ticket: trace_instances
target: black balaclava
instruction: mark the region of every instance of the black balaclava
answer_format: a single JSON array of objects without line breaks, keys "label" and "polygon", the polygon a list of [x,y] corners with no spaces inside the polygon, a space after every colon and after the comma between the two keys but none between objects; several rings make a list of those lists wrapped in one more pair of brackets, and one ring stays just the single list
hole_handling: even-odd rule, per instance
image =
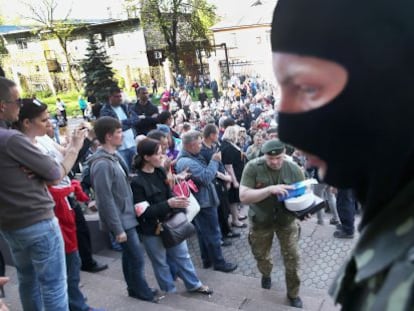
[{"label": "black balaclava", "polygon": [[409,181],[414,180],[414,1],[402,0],[393,1],[317,0],[279,0],[273,16],[271,40],[273,52],[287,53],[324,59],[336,62],[345,67],[348,73],[348,81],[343,91],[333,100],[322,107],[301,113],[279,113],[279,137],[283,141],[319,157],[327,162],[328,168],[325,181],[333,186],[355,189],[359,200],[363,203],[365,211],[361,226],[370,221]]}]

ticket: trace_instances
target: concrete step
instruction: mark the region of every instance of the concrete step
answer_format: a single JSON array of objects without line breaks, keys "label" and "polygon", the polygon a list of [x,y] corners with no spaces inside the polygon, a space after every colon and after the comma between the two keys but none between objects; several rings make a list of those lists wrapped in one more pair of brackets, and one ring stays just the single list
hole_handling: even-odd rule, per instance
[{"label": "concrete step", "polygon": [[[273,284],[273,288],[269,290],[262,289],[260,283],[260,279],[245,276],[234,273],[224,273],[211,270],[201,269],[197,269],[197,273],[201,281],[205,284],[209,286],[214,290],[214,294],[209,298],[202,296],[195,297],[191,294],[186,293],[182,282],[179,280],[176,285],[180,295],[186,297],[191,296],[192,299],[205,300],[216,303],[218,305],[239,309],[244,309],[256,307],[262,303],[276,304],[288,308],[285,310],[290,310],[286,296],[285,284]],[[325,310],[323,311],[339,310],[333,306],[330,298],[324,290],[312,289],[302,287],[300,295],[303,300],[305,309],[308,310]],[[100,256],[95,255],[96,259],[109,265],[109,269],[99,273],[113,279],[123,280],[122,269],[118,262],[121,254],[107,250],[103,252],[100,252]],[[148,283],[152,286],[158,287],[152,271],[152,267],[150,261],[146,259],[146,275]]]},{"label": "concrete step", "polygon": [[[215,292],[212,296],[190,293],[186,291],[181,280],[177,280],[177,293],[165,295],[158,305],[127,297],[126,292],[126,285],[123,278],[121,262],[121,253],[105,250],[94,256],[101,263],[108,263],[109,269],[96,273],[81,272],[82,291],[88,298],[88,303],[92,306],[105,308],[109,310],[134,310],[139,309],[152,311],[175,310],[220,311],[243,310],[249,311],[270,310],[292,311],[297,309],[288,306],[284,284],[274,284],[272,290],[265,290],[260,287],[260,279],[248,277],[233,273],[225,273],[203,269],[197,269],[198,276],[202,282],[212,288]],[[305,288],[301,288],[301,297],[304,303],[304,310],[315,311],[332,311],[340,309],[334,307],[330,299],[324,291]],[[11,277],[11,281],[6,287],[6,302],[10,304],[10,310],[21,310],[18,294],[16,273],[14,267],[7,267],[7,275]],[[148,283],[152,287],[158,288],[150,262],[147,258],[145,271]]]},{"label": "concrete step", "polygon": [[[201,281],[213,289],[214,293],[210,298],[202,295],[196,295],[186,292],[183,283],[179,279],[176,284],[179,295],[188,299],[193,299],[211,302],[223,307],[242,309],[258,308],[262,304],[277,305],[282,310],[295,310],[288,306],[288,302],[286,296],[285,284],[273,284],[273,288],[269,290],[262,289],[260,285],[260,279],[244,276],[234,273],[224,273],[211,270],[201,269],[197,269],[197,273]],[[301,297],[304,302],[304,306],[306,310],[323,310],[325,311],[338,310],[333,304],[331,298],[327,295],[326,291],[316,289],[312,289],[301,287]],[[123,282],[122,268],[120,264],[120,253],[107,250],[94,257],[99,261],[109,264],[109,269],[99,273],[103,276]],[[150,286],[157,287],[157,283],[154,277],[150,261],[146,259],[146,277]],[[168,295],[165,301],[168,303],[172,298]],[[87,273],[82,273],[82,277],[89,274]],[[258,310],[267,310],[267,308],[262,309]],[[172,295],[173,298],[178,295]],[[194,310],[192,308],[187,310]]]}]

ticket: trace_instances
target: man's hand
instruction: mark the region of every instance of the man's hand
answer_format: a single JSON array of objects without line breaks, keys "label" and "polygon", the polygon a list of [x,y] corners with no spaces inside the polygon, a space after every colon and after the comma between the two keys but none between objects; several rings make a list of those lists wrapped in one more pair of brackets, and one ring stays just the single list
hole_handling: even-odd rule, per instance
[{"label": "man's hand", "polygon": [[213,160],[220,162],[221,162],[222,156],[221,157],[221,152],[219,151],[215,153],[214,153],[212,157],[212,161]]},{"label": "man's hand", "polygon": [[6,304],[0,299],[0,311],[9,311],[9,310]]},{"label": "man's hand", "polygon": [[276,185],[268,186],[268,190],[270,194],[283,196],[288,195],[288,190],[293,190],[294,188],[294,187],[290,185],[280,184],[281,185]]},{"label": "man's hand", "polygon": [[26,174],[29,179],[33,179],[36,178],[36,174],[34,172],[27,168],[23,166],[20,167],[22,171]]},{"label": "man's hand", "polygon": [[85,128],[83,129],[75,129],[72,134],[71,137],[71,144],[70,144],[75,150],[79,151],[82,147],[84,143],[85,138],[88,132],[89,131]]},{"label": "man's hand", "polygon": [[189,172],[189,168],[188,167],[186,168],[181,172],[180,173],[175,175],[175,177],[179,180],[185,180],[191,176],[191,172]]},{"label": "man's hand", "polygon": [[116,241],[119,243],[123,243],[127,241],[127,236],[125,232],[122,232],[122,233],[116,236]]},{"label": "man's hand", "polygon": [[[9,311],[9,310],[6,304],[0,299],[0,311]],[[9,280],[9,278],[7,277],[0,277],[0,285],[1,287],[5,285]],[[1,294],[3,294],[2,292]]]},{"label": "man's hand", "polygon": [[300,221],[306,221],[312,218],[312,215],[310,214],[306,214],[308,215],[305,215],[303,219]]},{"label": "man's hand", "polygon": [[6,284],[9,280],[9,277],[0,277],[0,286],[2,286]]}]

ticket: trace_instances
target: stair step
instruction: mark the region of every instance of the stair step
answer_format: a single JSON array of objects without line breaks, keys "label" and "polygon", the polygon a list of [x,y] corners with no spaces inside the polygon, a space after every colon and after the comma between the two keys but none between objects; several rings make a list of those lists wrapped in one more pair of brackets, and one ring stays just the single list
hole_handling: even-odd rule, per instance
[{"label": "stair step", "polygon": [[[224,273],[212,270],[197,269],[197,273],[203,283],[211,287],[215,291],[211,297],[199,294],[187,293],[181,280],[177,280],[177,294],[167,294],[158,305],[127,297],[126,292],[126,285],[123,277],[121,261],[121,254],[113,251],[105,251],[94,256],[98,262],[108,264],[109,268],[98,273],[81,272],[81,290],[88,298],[88,303],[95,307],[103,307],[109,310],[128,310],[141,309],[150,311],[191,310],[204,311],[215,310],[220,311],[243,310],[251,311],[270,310],[293,311],[298,309],[288,306],[284,284],[275,284],[271,290],[265,290],[260,287],[260,279],[248,277],[233,273]],[[301,297],[304,303],[304,310],[315,311],[327,311],[340,310],[331,301],[325,291],[305,288],[301,288]],[[16,273],[14,267],[8,267],[7,271],[12,280],[6,287],[6,302],[10,304],[10,309],[19,311],[21,308],[18,296]],[[151,262],[147,258],[145,270],[146,277],[150,286],[158,287],[152,269]]]},{"label": "stair step", "polygon": [[[178,281],[176,284],[180,295],[192,299],[208,301],[229,308],[243,309],[252,308],[263,302],[282,307],[287,310],[291,309],[288,304],[285,292],[284,285],[275,286],[271,291],[260,288],[260,279],[240,275],[232,273],[224,273],[211,270],[201,269],[197,269],[197,273],[204,284],[208,285],[214,290],[214,294],[209,298],[202,295],[194,295],[186,292],[182,282]],[[331,299],[327,295],[325,291],[312,289],[301,288],[301,297],[304,302],[305,309],[310,310],[319,310],[324,307],[324,311],[337,310],[333,305],[329,303]],[[101,272],[100,274],[106,277],[123,281],[123,277],[121,267],[117,259],[118,255],[113,252],[107,252],[106,256],[96,256],[98,261],[108,263],[109,269]],[[146,276],[150,286],[156,286],[156,281],[153,275],[151,264],[148,259],[146,262]],[[167,296],[166,302],[170,299],[178,299]]]}]

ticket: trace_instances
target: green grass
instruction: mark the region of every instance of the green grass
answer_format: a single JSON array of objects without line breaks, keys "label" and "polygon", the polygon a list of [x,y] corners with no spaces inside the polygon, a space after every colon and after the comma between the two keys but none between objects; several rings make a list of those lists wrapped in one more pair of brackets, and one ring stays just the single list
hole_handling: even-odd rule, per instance
[{"label": "green grass", "polygon": [[66,104],[66,109],[68,117],[69,116],[73,116],[80,115],[81,111],[78,104],[78,99],[79,93],[75,92],[69,92],[65,93],[62,93],[55,96],[46,97],[42,98],[41,95],[37,96],[39,100],[48,105],[48,109],[51,114],[54,114],[56,110],[56,99],[59,98]]}]

